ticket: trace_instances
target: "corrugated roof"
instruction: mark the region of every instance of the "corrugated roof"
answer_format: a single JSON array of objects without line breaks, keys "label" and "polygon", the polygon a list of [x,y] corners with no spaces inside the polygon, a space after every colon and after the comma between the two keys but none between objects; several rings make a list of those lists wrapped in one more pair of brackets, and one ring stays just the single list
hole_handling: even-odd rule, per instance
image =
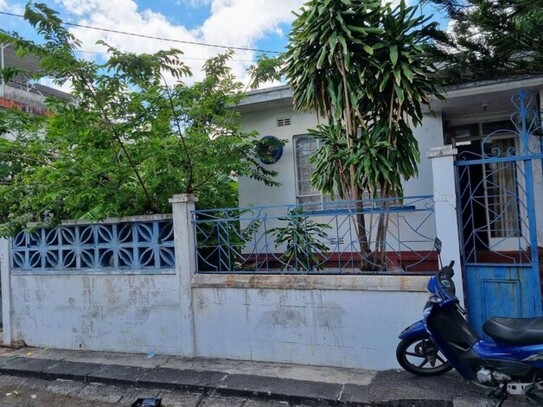
[{"label": "corrugated roof", "polygon": [[13,67],[22,69],[33,73],[37,73],[41,71],[41,69],[39,65],[39,61],[38,57],[31,55],[26,55],[22,57],[17,56],[15,51],[12,47],[8,45],[4,45],[4,67]]},{"label": "corrugated roof", "polygon": [[19,68],[28,73],[17,75],[6,82],[6,86],[11,86],[17,88],[21,88],[31,93],[35,93],[40,94],[46,97],[51,96],[61,98],[69,98],[70,95],[54,88],[34,83],[30,83],[33,74],[39,73],[43,71],[39,65],[39,58],[33,55],[28,54],[24,56],[18,56],[13,48],[8,45],[4,45],[3,56],[4,54],[4,67],[9,68]]}]

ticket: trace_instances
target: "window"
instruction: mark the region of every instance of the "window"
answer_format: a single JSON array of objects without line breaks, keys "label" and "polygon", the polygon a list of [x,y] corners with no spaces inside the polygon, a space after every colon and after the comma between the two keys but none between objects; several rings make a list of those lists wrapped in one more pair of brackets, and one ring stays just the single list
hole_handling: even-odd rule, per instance
[{"label": "window", "polygon": [[[491,239],[498,239],[520,237],[520,227],[518,202],[517,179],[516,175],[517,171],[516,162],[494,162],[489,164],[485,164],[485,189],[487,204],[487,213],[489,234]],[[486,154],[497,157],[503,157],[514,152],[515,146],[515,140],[511,137],[507,138],[494,139],[486,142],[483,147]]]},{"label": "window", "polygon": [[[309,162],[309,158],[316,152],[319,147],[319,141],[311,136],[303,135],[294,137],[296,176],[296,201],[300,204],[308,204],[312,203],[319,204],[329,202],[337,202],[328,195],[323,195],[311,185],[311,177],[316,167]],[[370,199],[369,193],[364,190],[362,197],[364,199]],[[340,203],[337,205],[333,205],[337,208],[344,206]],[[377,191],[378,195],[380,190]]]},{"label": "window", "polygon": [[322,194],[311,185],[311,177],[315,169],[315,167],[309,162],[309,158],[316,152],[319,146],[319,142],[315,138],[305,135],[303,136],[296,136],[294,139],[296,172],[296,195],[297,203],[303,204],[308,203],[319,203],[323,201]]}]

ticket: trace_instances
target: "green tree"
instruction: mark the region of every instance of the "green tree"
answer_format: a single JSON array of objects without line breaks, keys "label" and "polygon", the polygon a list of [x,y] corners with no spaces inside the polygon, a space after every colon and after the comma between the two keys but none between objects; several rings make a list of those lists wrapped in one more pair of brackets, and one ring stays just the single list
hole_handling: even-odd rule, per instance
[{"label": "green tree", "polygon": [[[432,26],[423,16],[417,16],[417,8],[406,6],[403,0],[394,8],[379,1],[345,0],[310,0],[304,6],[294,23],[284,61],[284,73],[292,89],[295,109],[307,111],[315,111],[328,121],[311,133],[321,140],[321,148],[313,158],[316,168],[312,181],[319,190],[345,199],[360,200],[366,190],[374,197],[390,198],[402,195],[402,182],[416,175],[420,152],[411,128],[420,124],[423,116],[422,105],[427,104],[432,96],[440,97],[439,79],[426,51],[427,33]],[[361,205],[358,204],[357,226],[361,252],[366,261],[361,266],[365,269],[384,266],[385,241],[388,219],[385,213],[380,219],[376,246],[372,253]],[[383,199],[384,213],[390,200]]]},{"label": "green tree", "polygon": [[442,8],[450,22],[448,32],[436,32],[434,51],[442,66],[441,73],[448,83],[461,83],[471,81],[543,73],[543,33],[540,28],[543,21],[543,10],[539,0],[426,0],[427,3],[432,3]]},{"label": "green tree", "polygon": [[[47,105],[52,115],[37,117],[14,111],[3,111],[0,115],[0,128],[16,136],[11,142],[5,139],[0,142],[0,171],[5,183],[0,186],[0,217],[3,224],[2,235],[13,233],[28,221],[72,218],[96,220],[106,217],[171,211],[167,198],[177,193],[191,193],[199,195],[199,207],[221,207],[237,205],[237,190],[235,177],[245,175],[272,185],[274,173],[259,164],[253,133],[242,132],[238,115],[233,109],[243,97],[242,84],[235,79],[227,65],[232,51],[209,59],[203,66],[204,79],[189,86],[182,81],[193,74],[180,59],[182,52],[174,49],[138,55],[108,47],[109,57],[105,63],[98,63],[79,59],[74,55],[80,44],[63,26],[56,12],[41,4],[28,4],[24,16],[44,40],[40,43],[22,38],[16,33],[0,32],[0,43],[9,43],[20,55],[33,54],[39,58],[41,69],[34,77],[50,77],[58,84],[70,84],[73,90],[70,99],[48,99]],[[173,85],[168,85],[167,77],[176,81]],[[17,73],[10,69],[5,76]]]}]

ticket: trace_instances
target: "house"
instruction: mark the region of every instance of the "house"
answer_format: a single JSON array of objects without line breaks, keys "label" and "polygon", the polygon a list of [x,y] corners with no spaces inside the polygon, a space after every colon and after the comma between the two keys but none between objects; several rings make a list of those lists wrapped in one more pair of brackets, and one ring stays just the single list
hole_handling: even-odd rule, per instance
[{"label": "house", "polygon": [[[414,129],[421,155],[418,177],[404,183],[404,196],[431,195],[433,191],[430,162],[427,154],[432,148],[450,144],[459,149],[459,153],[468,149],[467,142],[481,140],[484,135],[500,128],[509,126],[510,116],[514,109],[511,99],[521,88],[535,96],[543,91],[543,77],[460,85],[447,88],[447,101],[436,101],[432,103],[432,111],[426,111],[422,126]],[[292,104],[291,91],[287,85],[271,88],[250,92],[239,108],[242,114],[244,129],[249,130],[257,130],[261,136],[273,136],[287,141],[281,158],[275,163],[268,165],[279,173],[277,180],[282,184],[279,188],[268,187],[256,181],[244,178],[240,183],[239,191],[240,206],[255,205],[280,205],[290,203],[303,203],[323,200],[323,196],[310,185],[311,168],[303,158],[312,153],[318,146],[307,137],[307,130],[315,127],[320,123],[316,113],[294,112]]]},{"label": "house", "polygon": [[[469,309],[477,310],[479,323],[493,315],[532,316],[541,314],[541,297],[537,241],[543,242],[543,206],[537,203],[543,199],[542,150],[543,141],[539,116],[541,97],[543,93],[543,77],[523,77],[465,84],[448,87],[446,101],[434,101],[425,113],[422,126],[414,129],[421,155],[418,177],[404,183],[404,197],[432,196],[436,200],[441,181],[432,168],[432,150],[447,148],[452,152],[454,166],[442,182],[454,184],[456,215],[447,222],[458,227],[463,270]],[[320,123],[315,113],[293,111],[290,87],[281,86],[251,92],[240,106],[243,126],[247,130],[256,130],[263,138],[271,136],[287,141],[280,156],[275,162],[263,164],[277,171],[280,187],[272,188],[246,178],[239,181],[240,207],[294,204],[325,204],[329,199],[311,186],[312,166],[307,159],[318,147],[318,142],[306,134]],[[419,225],[419,236],[434,236],[440,233],[434,220]],[[403,241],[396,239],[387,249],[402,252]],[[431,249],[428,242],[412,249],[417,253]],[[331,243],[330,248],[344,252],[351,249]],[[398,236],[407,232],[407,222],[398,227]],[[504,296],[509,296],[518,306],[502,302]],[[418,271],[416,267],[409,269],[396,261],[402,271]],[[518,96],[521,90],[526,97],[521,101]],[[481,296],[487,305],[480,309]],[[415,215],[405,214],[404,219]],[[428,272],[428,267],[419,268]]]},{"label": "house", "polygon": [[0,68],[3,70],[12,68],[20,69],[21,73],[16,74],[7,81],[0,77],[0,109],[17,108],[29,113],[40,114],[49,114],[45,106],[45,99],[48,97],[69,98],[68,94],[59,90],[33,82],[31,75],[32,72],[39,72],[40,69],[37,56],[27,55],[23,57],[17,56],[12,47],[6,44],[0,44]]},{"label": "house", "polygon": [[[4,292],[4,337],[7,343],[22,340],[34,347],[160,353],[196,357],[239,359],[383,370],[397,367],[395,352],[401,330],[421,317],[421,306],[427,299],[427,276],[412,268],[414,260],[397,257],[388,266],[396,265],[399,269],[365,273],[341,257],[356,254],[355,236],[349,236],[351,207],[344,203],[330,203],[306,185],[311,168],[302,161],[315,146],[304,134],[319,120],[314,114],[293,113],[288,87],[253,92],[240,108],[245,129],[288,140],[281,153],[266,154],[267,167],[278,170],[281,187],[271,189],[246,178],[239,181],[241,208],[195,210],[195,197],[178,194],[171,199],[173,219],[157,218],[107,220],[101,223],[69,222],[50,232],[33,231],[11,241],[0,241],[0,268]],[[415,253],[428,252],[437,233],[443,241],[443,260],[462,259],[470,318],[481,318],[497,312],[528,316],[541,312],[538,260],[533,245],[539,234],[532,224],[542,209],[535,204],[541,182],[538,126],[526,126],[527,120],[537,118],[523,110],[514,116],[514,126],[499,123],[515,111],[508,100],[522,88],[533,95],[543,89],[543,78],[527,78],[511,81],[474,84],[449,89],[449,99],[426,114],[424,125],[416,131],[421,144],[420,176],[405,185],[407,198],[391,206],[389,213],[399,245],[411,241]],[[340,251],[322,269],[300,272],[283,259],[284,248],[262,231],[284,226],[285,212],[299,201],[308,209],[301,213],[319,223],[332,223],[327,245]],[[200,268],[203,243],[216,260],[201,267],[214,266],[215,270]],[[481,142],[481,134],[492,124],[502,132]],[[121,268],[96,268],[93,263],[111,266],[110,258],[122,258]],[[534,151],[510,146],[524,146],[523,138],[529,138]],[[363,214],[368,219],[379,213],[370,205]],[[206,231],[202,226],[208,225],[208,242],[200,240]],[[159,267],[151,267],[150,260],[156,260]],[[521,250],[513,250],[515,240]]]}]

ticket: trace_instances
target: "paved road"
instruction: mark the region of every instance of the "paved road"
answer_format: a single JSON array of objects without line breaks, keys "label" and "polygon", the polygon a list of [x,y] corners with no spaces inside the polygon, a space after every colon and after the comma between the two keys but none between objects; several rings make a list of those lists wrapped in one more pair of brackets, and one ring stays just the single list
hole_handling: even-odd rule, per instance
[{"label": "paved road", "polygon": [[[121,406],[130,407],[139,397],[161,397],[163,407],[321,407],[327,405],[307,404],[242,397],[234,397],[215,394],[204,394],[199,392],[156,389],[137,389],[131,386],[116,386],[97,383],[88,384],[66,380],[49,381],[38,379],[4,375],[0,375],[0,407],[117,407]],[[483,401],[477,397],[472,398],[463,398],[453,403],[453,407],[488,407],[487,401]],[[434,404],[430,403],[422,403],[393,405],[397,407],[411,406],[430,407],[440,407],[451,404],[442,403]],[[503,407],[527,407],[526,403],[512,400],[508,400]]]},{"label": "paved road", "polygon": [[90,407],[129,406],[140,397],[161,397],[162,405],[168,407],[287,407],[291,406],[304,407],[304,404],[290,404],[286,402],[235,397],[227,397],[220,395],[157,389],[138,389],[128,386],[115,386],[93,383],[87,384],[63,380],[48,381],[39,379],[0,375],[0,407]]}]

